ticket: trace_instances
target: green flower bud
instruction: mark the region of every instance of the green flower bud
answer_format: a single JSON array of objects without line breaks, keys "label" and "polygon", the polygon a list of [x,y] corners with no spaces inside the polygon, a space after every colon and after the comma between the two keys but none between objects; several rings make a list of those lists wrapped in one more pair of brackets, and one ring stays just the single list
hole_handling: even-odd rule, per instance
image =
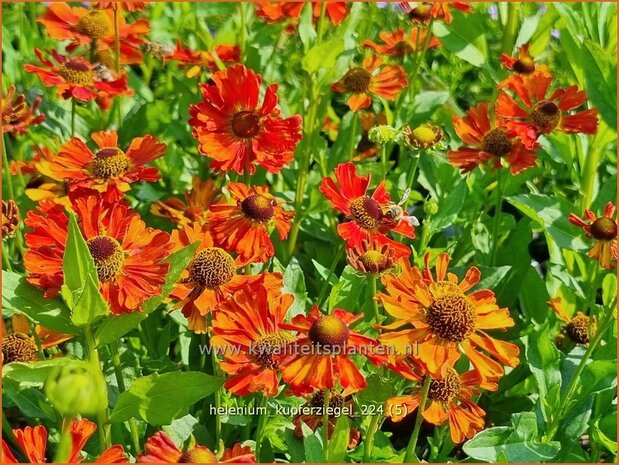
[{"label": "green flower bud", "polygon": [[48,377],[45,384],[45,393],[51,403],[63,416],[88,415],[95,414],[105,409],[108,405],[106,383],[101,373],[93,368],[90,364],[72,359],[66,365],[56,368]]},{"label": "green flower bud", "polygon": [[428,200],[424,204],[423,208],[426,215],[433,215],[437,213],[439,208],[438,203],[432,199]]},{"label": "green flower bud", "polygon": [[381,125],[373,127],[369,130],[368,135],[369,140],[375,144],[382,145],[393,142],[395,141],[399,133],[399,131],[392,127],[387,125]]}]

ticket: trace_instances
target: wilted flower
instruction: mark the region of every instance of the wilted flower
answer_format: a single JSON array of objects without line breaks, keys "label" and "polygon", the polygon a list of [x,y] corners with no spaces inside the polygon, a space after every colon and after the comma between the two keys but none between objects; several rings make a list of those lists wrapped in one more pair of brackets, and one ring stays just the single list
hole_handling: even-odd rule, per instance
[{"label": "wilted flower", "polygon": [[31,106],[28,105],[24,94],[15,95],[16,89],[14,85],[10,85],[6,94],[3,98],[2,103],[2,127],[4,133],[8,132],[15,136],[27,133],[30,126],[42,123],[46,118],[44,114],[34,115],[43,100],[38,95]]},{"label": "wilted flower", "polygon": [[19,225],[20,218],[19,215],[19,210],[17,204],[12,200],[6,201],[2,199],[2,237],[10,237],[14,235]]},{"label": "wilted flower", "polygon": [[597,217],[593,211],[589,210],[585,210],[585,220],[574,214],[569,214],[568,218],[571,223],[581,228],[589,238],[595,239],[593,245],[588,254],[589,257],[598,261],[603,268],[608,269],[613,269],[613,261],[617,261],[617,245],[618,227],[615,212],[615,206],[612,202],[608,202],[605,207],[603,216]]}]

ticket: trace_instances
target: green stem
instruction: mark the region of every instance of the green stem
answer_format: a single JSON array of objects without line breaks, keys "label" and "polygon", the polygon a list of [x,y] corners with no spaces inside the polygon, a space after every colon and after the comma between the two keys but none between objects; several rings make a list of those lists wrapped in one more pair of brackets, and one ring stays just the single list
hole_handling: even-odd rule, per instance
[{"label": "green stem", "polygon": [[[101,373],[102,379],[106,379],[102,371],[98,352],[96,347],[96,343],[90,325],[86,325],[83,331],[88,354],[89,361],[95,370]],[[108,440],[105,433],[104,427],[107,421],[107,414],[106,409],[104,409],[97,414],[97,429],[99,438],[100,452],[102,452],[108,445]],[[106,386],[106,393],[107,391],[107,384]]]},{"label": "green stem", "polygon": [[2,244],[2,259],[4,268],[8,271],[12,271],[12,267],[10,262],[9,253],[7,245],[7,244],[3,239]]},{"label": "green stem", "polygon": [[322,422],[323,438],[324,463],[329,463],[329,415],[330,393],[331,395],[330,389],[324,389],[324,397]]},{"label": "green stem", "polygon": [[330,280],[334,273],[338,263],[341,258],[345,248],[346,244],[345,242],[342,242],[330,267],[329,272],[323,284],[317,303],[319,307],[323,304],[325,299],[327,295],[327,290],[329,287]]},{"label": "green stem", "polygon": [[240,62],[244,64],[246,57],[246,49],[247,35],[246,12],[246,2],[239,2],[240,27],[239,46],[241,51]]},{"label": "green stem", "polygon": [[421,30],[422,29],[418,29],[419,32],[416,43],[416,59],[414,64],[413,69],[409,76],[409,86],[408,90],[409,96],[409,100],[412,102],[414,96],[416,79],[432,36],[432,22],[430,22],[427,27],[426,31],[427,33],[421,50],[418,50],[420,42]]},{"label": "green stem", "polygon": [[383,179],[385,179],[387,175],[387,144],[383,144],[381,148],[381,157],[382,171],[382,175]]},{"label": "green stem", "polygon": [[368,276],[369,283],[373,309],[374,318],[377,325],[381,324],[378,302],[376,299],[377,289],[377,279],[376,275],[372,274],[373,275]]},{"label": "green stem", "polygon": [[406,450],[404,461],[404,463],[419,463],[420,461],[417,456],[415,451],[423,418],[423,413],[428,396],[431,380],[430,376],[426,376],[423,384],[419,406],[418,406],[416,419],[413,432]]},{"label": "green stem", "polygon": [[33,321],[29,320],[28,320],[33,338],[37,347],[38,352],[40,360],[45,360],[45,353],[44,353],[40,337],[39,336],[36,331],[36,325]]},{"label": "green stem", "polygon": [[502,168],[497,169],[497,179],[496,184],[495,205],[492,229],[492,246],[490,260],[490,265],[495,266],[497,257],[499,237],[499,231],[502,201],[502,192],[503,188],[502,181]]},{"label": "green stem", "polygon": [[590,208],[593,198],[593,194],[597,172],[602,155],[602,151],[598,149],[589,150],[585,163],[582,184],[581,210],[583,211],[586,209]]},{"label": "green stem", "polygon": [[75,134],[75,124],[76,106],[76,102],[75,98],[71,98],[71,135],[74,136]]},{"label": "green stem", "polygon": [[[260,463],[260,455],[261,447],[264,437],[264,431],[268,418],[268,414],[260,414],[258,422],[256,433],[256,452],[255,454],[257,463]],[[263,394],[260,400],[260,409],[257,411],[261,412],[263,408],[267,410],[268,413],[268,397]]]},{"label": "green stem", "polygon": [[371,455],[373,447],[375,435],[377,431],[381,421],[382,415],[378,414],[371,417],[364,443],[364,454],[363,463],[371,463]]},{"label": "green stem", "polygon": [[356,137],[357,125],[359,117],[357,113],[353,111],[350,129],[349,153],[348,160],[350,162],[352,162],[356,151],[356,143],[355,145]]},{"label": "green stem", "polygon": [[325,23],[326,9],[327,3],[322,1],[321,6],[320,15],[318,21],[318,26],[317,39],[316,44],[319,45],[323,42],[322,41],[324,35]]},{"label": "green stem", "polygon": [[[3,173],[6,173],[6,180],[8,188],[10,200],[16,200],[14,189],[10,172],[10,166],[8,158],[7,143],[7,136],[3,133],[2,144],[2,157]],[[22,257],[23,257],[25,251],[24,247],[19,223],[15,231],[15,243]],[[3,249],[3,259],[5,254]]]},{"label": "green stem", "polygon": [[502,46],[502,51],[505,53],[509,53],[512,51],[516,37],[519,25],[519,11],[520,7],[519,2],[508,2],[508,15],[504,31]]},{"label": "green stem", "polygon": [[414,183],[417,170],[420,158],[420,154],[414,154],[414,158],[412,160],[411,165],[408,176],[407,188],[412,190]]}]

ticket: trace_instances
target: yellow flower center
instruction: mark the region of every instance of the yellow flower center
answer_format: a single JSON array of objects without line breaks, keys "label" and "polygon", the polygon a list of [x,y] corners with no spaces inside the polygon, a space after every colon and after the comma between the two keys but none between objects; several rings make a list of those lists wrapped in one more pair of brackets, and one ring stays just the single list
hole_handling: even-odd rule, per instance
[{"label": "yellow flower center", "polygon": [[231,124],[233,133],[240,138],[253,138],[260,130],[260,120],[258,115],[250,111],[241,111],[233,116]]},{"label": "yellow flower center", "polygon": [[234,260],[227,252],[220,248],[214,247],[209,247],[197,253],[191,266],[190,275],[192,280],[208,288],[215,288],[229,282],[236,275],[236,266]]},{"label": "yellow flower center", "polygon": [[203,446],[197,446],[192,449],[184,453],[180,458],[178,463],[194,463],[198,464],[207,463],[218,463],[217,458],[214,453],[207,448]]},{"label": "yellow flower center", "polygon": [[321,317],[313,323],[309,330],[309,338],[316,346],[328,349],[343,349],[345,346],[349,336],[349,330],[346,324],[336,316],[330,316]]},{"label": "yellow flower center", "polygon": [[460,379],[458,373],[452,368],[448,368],[444,378],[441,380],[432,380],[430,383],[429,392],[428,394],[431,399],[442,402],[448,402],[459,394],[461,387]]},{"label": "yellow flower center", "polygon": [[110,36],[113,32],[113,27],[108,17],[104,11],[100,10],[90,10],[81,18],[77,26],[78,31],[82,34],[94,39],[101,39]]},{"label": "yellow flower center", "polygon": [[454,342],[461,342],[470,336],[475,330],[475,326],[476,314],[473,306],[467,297],[460,291],[450,291],[445,288],[444,293],[434,300],[430,306],[426,309],[426,321],[431,328],[433,332],[441,338]]},{"label": "yellow flower center", "polygon": [[415,147],[427,148],[433,146],[441,140],[443,136],[443,131],[438,127],[428,124],[422,124],[413,130],[407,133],[408,142]]},{"label": "yellow flower center", "polygon": [[26,362],[35,361],[38,357],[38,350],[34,341],[27,335],[19,333],[10,334],[2,338],[2,350],[3,364],[14,362]]},{"label": "yellow flower center", "polygon": [[374,250],[369,250],[362,254],[359,259],[364,266],[367,270],[373,273],[377,273],[385,270],[387,263],[387,258],[380,251]]},{"label": "yellow flower center", "polygon": [[535,66],[533,60],[529,57],[526,57],[519,59],[514,63],[513,68],[517,73],[522,74],[532,74],[535,70]]},{"label": "yellow flower center", "polygon": [[382,210],[380,204],[375,200],[367,196],[363,196],[355,199],[350,203],[350,207],[352,219],[360,226],[365,229],[371,230],[380,225],[380,220],[382,216]]},{"label": "yellow flower center", "polygon": [[579,312],[568,324],[566,328],[567,333],[572,341],[581,344],[588,344],[590,340],[589,327],[589,317]]},{"label": "yellow flower center", "polygon": [[596,239],[605,241],[609,241],[617,238],[617,233],[618,231],[617,224],[612,218],[604,217],[597,218],[590,226],[591,235]]},{"label": "yellow flower center", "polygon": [[87,245],[96,267],[98,276],[100,281],[110,281],[115,278],[122,268],[125,257],[125,255],[118,241],[113,238],[106,236],[95,236],[87,241]]},{"label": "yellow flower center", "polygon": [[74,60],[71,60],[60,66],[57,71],[60,76],[67,82],[72,84],[85,86],[91,84],[93,75],[91,68],[86,63]]},{"label": "yellow flower center", "polygon": [[558,106],[552,102],[542,102],[536,107],[531,116],[532,121],[538,129],[546,133],[552,131],[559,124],[561,117],[561,112]]},{"label": "yellow flower center", "polygon": [[512,143],[506,132],[501,128],[495,128],[484,135],[481,144],[481,148],[486,152],[498,157],[504,156],[510,153],[512,147]]},{"label": "yellow flower center", "polygon": [[274,200],[262,195],[256,194],[252,194],[243,200],[240,206],[241,210],[246,216],[255,221],[262,223],[268,222],[274,216]]},{"label": "yellow flower center", "polygon": [[92,163],[91,172],[96,177],[105,180],[116,179],[123,175],[129,167],[129,161],[125,154],[117,148],[105,148],[100,150],[96,153]]},{"label": "yellow flower center", "polygon": [[349,70],[344,76],[342,80],[342,84],[346,91],[354,93],[364,93],[368,91],[370,87],[372,80],[372,75],[365,69],[360,67],[356,67]]},{"label": "yellow flower center", "polygon": [[265,335],[259,338],[250,349],[250,354],[252,355],[256,362],[266,368],[273,369],[278,369],[279,362],[274,357],[274,355],[278,355],[278,350],[286,345],[286,344],[295,340],[294,336],[287,332],[283,331],[278,332]]}]

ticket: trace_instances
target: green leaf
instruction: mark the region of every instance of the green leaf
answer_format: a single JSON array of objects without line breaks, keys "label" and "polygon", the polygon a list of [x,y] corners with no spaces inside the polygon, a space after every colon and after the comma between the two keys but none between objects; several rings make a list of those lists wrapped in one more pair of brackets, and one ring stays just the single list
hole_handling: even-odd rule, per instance
[{"label": "green leaf", "polygon": [[197,372],[169,372],[161,375],[155,374],[143,377],[134,381],[129,389],[120,395],[110,417],[111,422],[120,422],[135,418],[140,418],[152,425],[169,425],[174,419],[179,418],[187,414],[189,408],[198,401],[210,395],[223,385],[224,379]]},{"label": "green leaf", "polygon": [[301,423],[304,439],[304,444],[305,458],[307,463],[322,463],[324,455],[322,440],[320,436],[309,428],[305,423]]},{"label": "green leaf", "polygon": [[523,412],[512,415],[512,427],[493,427],[480,432],[473,438],[464,444],[463,449],[465,453],[474,459],[487,462],[496,462],[500,460],[510,462],[538,462],[551,460],[557,455],[561,447],[560,443],[555,441],[544,443],[537,440],[537,426],[535,412]]},{"label": "green leaf", "polygon": [[319,69],[333,69],[337,59],[344,50],[344,42],[343,38],[326,41],[319,45],[312,47],[305,56],[302,61],[302,68],[310,74],[316,73]]},{"label": "green leaf", "polygon": [[582,58],[586,86],[587,94],[594,107],[598,109],[602,118],[608,125],[612,129],[616,131],[617,125],[617,88],[616,84],[617,80],[616,67],[611,61],[608,52],[604,51],[598,44],[587,39],[582,48]]},{"label": "green leaf", "polygon": [[70,213],[69,218],[67,242],[63,260],[64,283],[61,290],[63,298],[72,311],[71,320],[77,326],[89,325],[108,313],[108,307],[99,290],[99,282],[96,268],[86,242],[79,229],[75,215]]},{"label": "green leaf", "polygon": [[57,367],[67,364],[67,358],[56,358],[54,359],[25,363],[11,363],[4,366],[2,370],[2,376],[3,380],[9,379],[16,382],[21,388],[34,387],[43,387],[48,377]]},{"label": "green leaf", "polygon": [[37,418],[53,422],[57,422],[57,415],[55,411],[50,405],[44,394],[39,390],[32,388],[24,388],[12,379],[3,380],[3,394],[7,396],[17,407],[20,413],[30,418]]},{"label": "green leaf", "polygon": [[439,21],[435,21],[432,26],[433,32],[441,41],[442,46],[448,51],[453,53],[460,58],[477,67],[488,69],[488,63],[486,51],[480,48],[479,43],[480,37],[483,33],[483,29],[480,16],[473,15],[467,15],[466,19],[462,22],[463,16],[455,12],[453,24],[448,24]]},{"label": "green leaf", "polygon": [[47,328],[60,332],[71,334],[79,334],[79,330],[72,324],[70,317],[70,311],[60,299],[48,299],[44,298],[41,292],[27,283],[24,277],[14,272],[2,270],[2,307],[15,310],[28,316],[29,318]]},{"label": "green leaf", "polygon": [[350,435],[350,427],[348,417],[345,415],[341,415],[337,420],[334,430],[329,442],[329,461],[332,463],[344,462],[346,451],[349,443]]},{"label": "green leaf", "polygon": [[439,206],[437,214],[432,216],[429,223],[430,231],[437,232],[450,225],[457,217],[465,201],[467,193],[467,189],[466,180],[463,178],[449,194],[439,201]]}]

